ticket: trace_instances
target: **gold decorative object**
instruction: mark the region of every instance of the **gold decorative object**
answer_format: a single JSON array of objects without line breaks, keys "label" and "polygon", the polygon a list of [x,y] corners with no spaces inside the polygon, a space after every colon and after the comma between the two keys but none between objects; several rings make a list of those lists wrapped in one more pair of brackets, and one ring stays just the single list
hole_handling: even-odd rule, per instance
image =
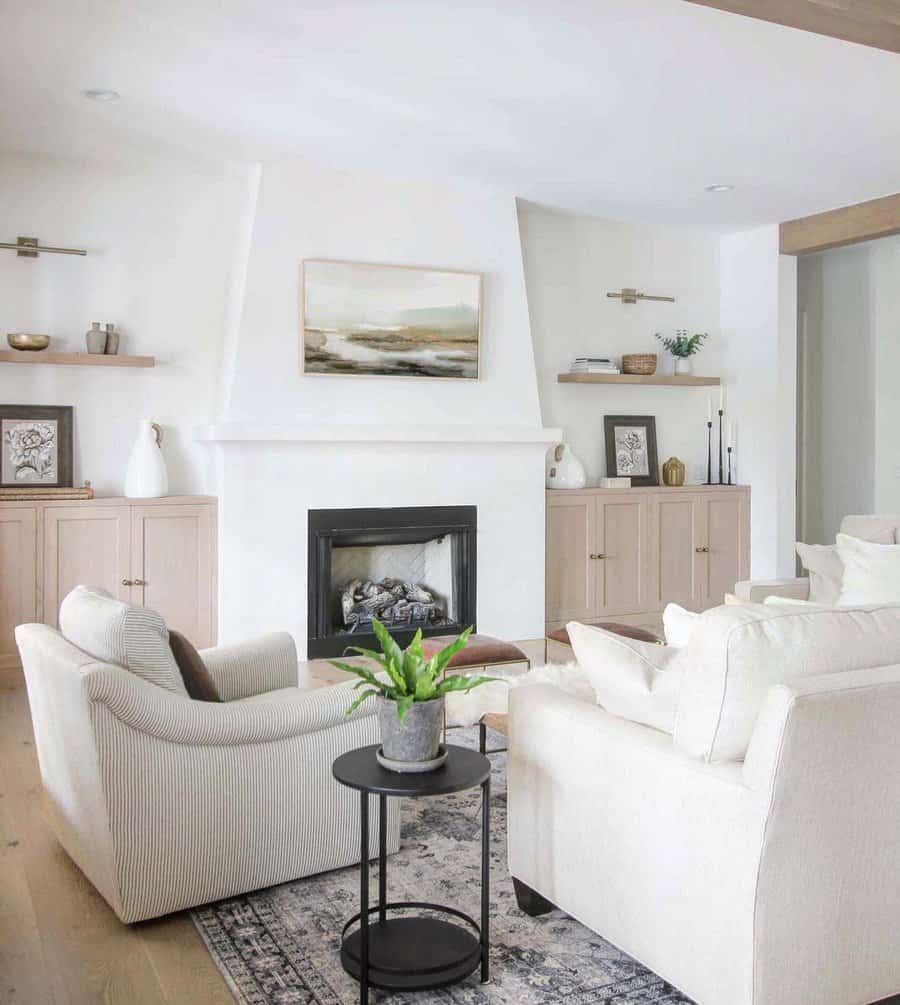
[{"label": "gold decorative object", "polygon": [[11,348],[22,351],[39,351],[47,348],[50,342],[50,336],[45,334],[21,333],[9,333],[7,336],[8,343]]},{"label": "gold decorative object", "polygon": [[670,457],[662,466],[663,481],[665,485],[672,487],[679,487],[684,485],[686,472],[685,464],[681,460],[676,457]]},{"label": "gold decorative object", "polygon": [[625,374],[640,375],[652,375],[656,373],[658,358],[656,353],[634,353],[632,354],[626,354],[622,356],[622,371]]}]

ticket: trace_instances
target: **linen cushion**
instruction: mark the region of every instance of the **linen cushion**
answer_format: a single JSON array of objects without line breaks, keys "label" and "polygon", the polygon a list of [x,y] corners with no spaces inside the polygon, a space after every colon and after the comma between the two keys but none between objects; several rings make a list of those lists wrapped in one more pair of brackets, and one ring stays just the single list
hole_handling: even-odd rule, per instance
[{"label": "linen cushion", "polygon": [[675,603],[669,603],[663,611],[663,622],[666,645],[681,648],[687,645],[691,634],[699,617],[699,613],[688,610]]},{"label": "linen cushion", "polygon": [[[808,598],[811,602],[833,606],[837,604],[841,590],[843,573],[843,564],[836,545],[811,545],[797,542],[795,546],[802,565],[809,575],[810,585]],[[876,522],[880,518],[847,517],[844,522],[859,521],[855,525],[867,535],[863,539],[883,544],[893,544],[895,540],[894,529]]]},{"label": "linen cushion", "polygon": [[211,702],[222,702],[213,678],[199,653],[190,641],[181,633],[175,630],[169,630],[169,644],[189,697],[195,700]]},{"label": "linen cushion", "polygon": [[843,564],[842,586],[838,602],[841,606],[884,603],[900,603],[900,545],[872,543],[839,533],[836,540],[838,553]]},{"label": "linen cushion", "polygon": [[61,604],[59,618],[60,631],[68,641],[97,660],[118,665],[134,673],[149,682],[186,698],[187,692],[170,646],[165,622],[157,612],[125,603],[100,590],[80,585],[68,594]]},{"label": "linen cushion", "polygon": [[684,652],[685,667],[674,731],[674,746],[687,755],[710,762],[743,760],[763,699],[770,687],[815,675],[882,666],[900,662],[900,606],[876,606],[860,608],[835,608],[749,604],[714,608],[703,613]]},{"label": "linen cushion", "polygon": [[594,626],[570,622],[567,628],[578,665],[594,689],[597,704],[601,705],[611,714],[638,723],[642,723],[671,734],[673,730],[682,674],[678,657],[682,650],[627,638]]},{"label": "linen cushion", "polygon": [[897,543],[897,535],[900,530],[900,515],[848,515],[843,518],[840,528],[840,532],[860,539],[880,543]]}]

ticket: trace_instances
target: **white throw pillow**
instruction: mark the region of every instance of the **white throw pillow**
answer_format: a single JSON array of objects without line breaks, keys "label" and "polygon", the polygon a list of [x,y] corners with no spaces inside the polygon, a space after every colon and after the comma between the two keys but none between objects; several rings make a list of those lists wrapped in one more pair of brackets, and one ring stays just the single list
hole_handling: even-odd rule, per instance
[{"label": "white throw pillow", "polygon": [[842,606],[890,603],[900,604],[900,545],[872,543],[838,533],[836,540],[838,553],[843,564],[843,579],[838,604]]},{"label": "white throw pillow", "polygon": [[663,622],[666,645],[677,648],[682,648],[687,645],[691,634],[699,616],[698,612],[690,611],[674,603],[669,603],[663,611]]},{"label": "white throw pillow", "polygon": [[60,631],[68,641],[99,661],[120,666],[153,684],[187,698],[187,692],[169,644],[168,630],[162,617],[151,609],[132,606],[116,599],[104,591],[77,585],[61,603],[59,618]]},{"label": "white throw pillow", "polygon": [[[836,545],[814,545],[797,542],[795,548],[802,565],[809,575],[810,584],[808,600],[814,603],[830,606],[837,606],[842,587],[843,571],[843,564]],[[893,544],[895,539],[893,529],[880,526],[869,528],[865,539],[879,544]]]},{"label": "white throw pillow", "polygon": [[877,606],[862,610],[813,606],[749,604],[714,608],[703,613],[684,652],[684,673],[674,733],[675,747],[690,756],[708,761],[731,761],[743,759],[765,695],[771,686],[821,674],[900,664],[900,606]]},{"label": "white throw pillow", "polygon": [[841,588],[843,566],[835,545],[813,545],[796,542],[795,547],[802,566],[807,573],[810,581],[808,598],[811,602],[833,606],[837,604]]},{"label": "white throw pillow", "polygon": [[794,598],[775,595],[771,595],[766,597],[763,603],[767,605],[779,607],[797,607],[823,609],[828,609],[836,605],[818,603],[808,600]]},{"label": "white throw pillow", "polygon": [[678,657],[682,650],[626,638],[593,626],[570,622],[567,628],[577,662],[594,690],[597,702],[611,714],[636,722],[645,724],[668,733],[673,732],[682,672]]}]

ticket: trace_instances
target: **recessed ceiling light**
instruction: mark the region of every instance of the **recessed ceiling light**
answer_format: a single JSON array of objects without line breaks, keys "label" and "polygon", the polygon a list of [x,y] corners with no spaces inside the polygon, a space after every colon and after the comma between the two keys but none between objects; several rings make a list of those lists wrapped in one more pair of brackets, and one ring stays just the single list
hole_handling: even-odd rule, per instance
[{"label": "recessed ceiling light", "polygon": [[106,102],[118,100],[121,95],[115,90],[100,88],[92,88],[82,92],[84,97],[95,101]]},{"label": "recessed ceiling light", "polygon": [[705,191],[713,193],[721,193],[731,191],[735,188],[730,184],[713,184],[706,186]]}]

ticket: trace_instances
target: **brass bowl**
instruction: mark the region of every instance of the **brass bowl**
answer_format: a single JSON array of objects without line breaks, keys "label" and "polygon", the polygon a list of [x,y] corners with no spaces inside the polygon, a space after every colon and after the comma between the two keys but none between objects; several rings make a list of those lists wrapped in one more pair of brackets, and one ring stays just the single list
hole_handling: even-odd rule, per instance
[{"label": "brass bowl", "polygon": [[38,351],[46,349],[50,343],[50,336],[45,334],[17,333],[8,333],[7,340],[11,348],[23,351]]}]

